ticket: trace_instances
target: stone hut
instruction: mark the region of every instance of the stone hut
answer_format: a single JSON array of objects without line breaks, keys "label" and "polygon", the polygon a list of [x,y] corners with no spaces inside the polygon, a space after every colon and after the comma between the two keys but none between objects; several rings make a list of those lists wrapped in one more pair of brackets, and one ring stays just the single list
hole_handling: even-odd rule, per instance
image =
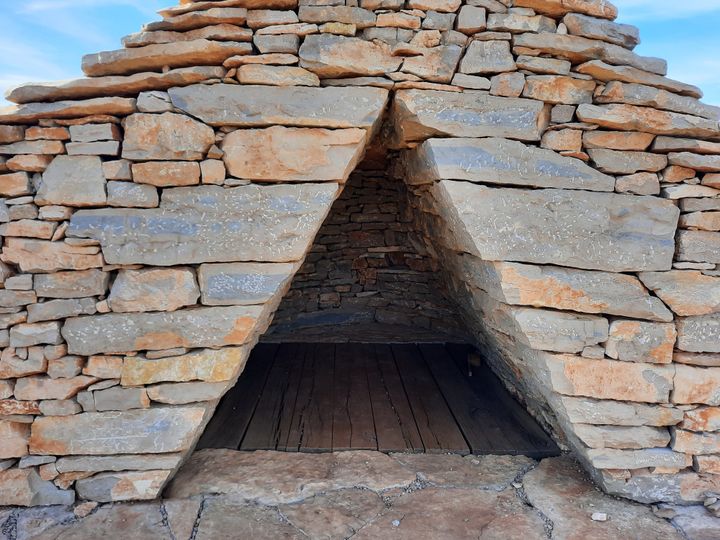
[{"label": "stone hut", "polygon": [[[573,452],[605,491],[640,501],[697,502],[720,488],[720,109],[702,103],[699,88],[667,78],[665,61],[637,55],[638,29],[615,22],[617,9],[605,0],[183,0],[112,51],[87,55],[82,64],[86,79],[24,85],[7,93],[14,106],[0,110],[0,347],[0,504],[35,505],[156,498],[195,446],[223,394],[241,377],[248,355],[259,340],[311,332],[318,320],[330,321],[321,332],[351,332],[358,312],[382,329],[411,327],[471,341],[510,390],[560,446]],[[344,210],[318,234],[334,203]],[[352,273],[360,289],[342,281]]]}]

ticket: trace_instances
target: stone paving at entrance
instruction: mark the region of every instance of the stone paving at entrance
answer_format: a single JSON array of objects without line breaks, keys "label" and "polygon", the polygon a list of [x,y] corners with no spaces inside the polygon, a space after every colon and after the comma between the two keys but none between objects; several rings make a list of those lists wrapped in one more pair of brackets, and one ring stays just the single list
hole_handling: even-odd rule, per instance
[{"label": "stone paving at entrance", "polygon": [[119,533],[133,540],[298,539],[483,539],[684,540],[714,540],[720,537],[720,518],[712,517],[703,506],[648,506],[608,496],[595,487],[572,457],[549,458],[538,462],[523,456],[474,456],[384,453],[365,451],[311,454],[262,451],[246,452],[213,449],[196,452],[166,490],[164,500],[148,502],[64,507],[0,508],[0,540],[79,540],[117,537]]}]

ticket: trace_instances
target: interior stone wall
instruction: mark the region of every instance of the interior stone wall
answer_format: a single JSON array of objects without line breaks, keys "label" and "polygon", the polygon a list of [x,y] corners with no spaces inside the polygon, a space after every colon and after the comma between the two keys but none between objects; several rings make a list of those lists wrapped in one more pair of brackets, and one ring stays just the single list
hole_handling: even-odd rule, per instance
[{"label": "interior stone wall", "polygon": [[272,325],[261,340],[281,342],[312,341],[367,341],[396,342],[443,341],[462,342],[468,338],[455,307],[447,297],[447,290],[439,275],[440,263],[427,252],[421,236],[416,231],[405,182],[388,174],[389,160],[380,151],[378,156],[372,156],[361,163],[349,177],[346,187],[333,205],[274,317]]},{"label": "interior stone wall", "polygon": [[125,41],[122,49],[85,56],[81,80],[23,85],[7,94],[16,105],[0,111],[0,348],[0,504],[32,505],[155,498],[192,450],[221,396],[240,376],[249,352],[266,329],[335,201],[372,140],[398,153],[392,171],[408,185],[415,223],[472,335],[503,379],[549,429],[576,454],[607,491],[643,501],[697,502],[720,490],[720,180],[720,109],[702,103],[700,89],[668,78],[665,61],[635,54],[639,30],[615,21],[618,11],[608,0],[352,0],[183,0]]}]

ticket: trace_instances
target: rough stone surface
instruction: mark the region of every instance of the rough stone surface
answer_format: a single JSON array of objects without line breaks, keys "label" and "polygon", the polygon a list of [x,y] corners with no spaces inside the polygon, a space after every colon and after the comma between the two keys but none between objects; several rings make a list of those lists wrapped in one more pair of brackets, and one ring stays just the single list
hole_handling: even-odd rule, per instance
[{"label": "rough stone surface", "polygon": [[[544,459],[540,465],[525,476],[523,483],[524,489],[531,504],[553,522],[553,537],[564,538],[633,538],[648,540],[659,538],[675,539],[679,540],[683,537],[670,523],[653,515],[652,511],[645,506],[629,503],[607,496],[596,490],[581,471],[577,464],[567,458]],[[596,511],[609,515],[609,520],[605,522],[594,521],[590,518]]]},{"label": "rough stone surface", "polygon": [[95,206],[102,205],[107,201],[106,190],[106,182],[103,172],[100,158],[91,156],[58,156],[50,164],[43,174],[42,182],[36,199],[38,203],[47,205],[52,204],[75,206]]},{"label": "rough stone surface", "polygon": [[275,124],[284,125],[333,128],[370,127],[375,123],[385,104],[389,92],[380,88],[338,88],[273,87],[246,85],[240,87],[232,85],[194,85],[186,87],[169,89],[169,93],[174,106],[211,125],[228,125],[242,127],[262,127]]},{"label": "rough stone surface", "polygon": [[307,36],[299,50],[300,66],[314,73],[323,78],[382,75],[391,72],[397,71],[402,62],[401,58],[391,56],[389,47],[383,43],[375,43],[359,39],[325,34]]},{"label": "rough stone surface", "polygon": [[153,499],[157,497],[171,471],[149,471],[133,472],[102,473],[86,479],[79,479],[76,485],[78,495],[81,499],[103,502],[130,500],[142,500]]},{"label": "rough stone surface", "polygon": [[195,279],[195,274],[193,270],[188,268],[180,268],[166,269],[156,268],[139,270],[123,270],[119,272],[107,301],[111,311],[119,312],[173,311],[181,307],[195,304],[200,295],[200,291]]},{"label": "rough stone surface", "polygon": [[22,506],[68,505],[73,503],[75,496],[74,492],[58,489],[52,482],[41,479],[34,468],[27,469],[11,469],[0,472],[0,483],[3,487],[0,504],[5,505]]},{"label": "rough stone surface", "polygon": [[[122,209],[84,210],[73,215],[68,233],[74,236],[95,238],[101,242],[106,261],[110,263],[129,264],[139,263],[164,266],[169,265],[246,260],[276,262],[299,260],[322,222],[336,194],[337,183],[265,186],[251,185],[228,189],[217,186],[206,186],[165,189],[159,210]],[[171,230],[174,234],[166,234],[165,230]]]},{"label": "rough stone surface", "polygon": [[720,369],[712,368],[705,368],[679,364],[675,366],[676,373],[675,378],[675,388],[673,392],[672,399],[673,403],[682,404],[697,404],[720,405]]},{"label": "rough stone surface", "polygon": [[663,364],[672,363],[673,351],[677,335],[674,324],[652,323],[642,321],[618,320],[611,323],[606,349],[607,356],[624,361],[645,362]]},{"label": "rough stone surface", "polygon": [[[551,189],[531,191],[512,189],[496,189],[459,182],[442,181],[437,184],[436,195],[443,211],[465,251],[489,260],[514,260],[526,262],[563,264],[580,268],[615,271],[650,270],[669,270],[674,252],[674,233],[679,213],[672,203],[657,199],[614,194],[586,193],[576,197],[572,192]],[[510,234],[522,226],[523,235]],[[567,228],[573,222],[572,231]]]},{"label": "rough stone surface", "polygon": [[7,99],[15,103],[27,103],[49,101],[55,101],[65,99],[78,99],[93,98],[107,94],[122,95],[130,95],[147,90],[159,90],[177,86],[184,86],[201,82],[208,79],[219,78],[226,74],[222,67],[205,66],[172,69],[166,73],[140,73],[128,76],[95,77],[48,83],[30,83],[12,89],[8,92]]},{"label": "rough stone surface", "polygon": [[569,269],[553,266],[541,266],[508,262],[492,262],[465,255],[462,259],[463,277],[473,285],[484,290],[495,299],[509,304],[534,306],[591,313],[601,313],[663,321],[672,321],[672,313],[659,301],[650,295],[637,278],[623,274]]},{"label": "rough stone surface", "polygon": [[186,450],[202,421],[206,411],[203,406],[172,408],[156,408],[141,410],[84,413],[66,417],[40,417],[33,423],[30,440],[31,453],[43,455],[105,455],[109,454],[164,453]]},{"label": "rough stone surface", "polygon": [[715,136],[718,130],[717,122],[689,115],[624,104],[598,105],[583,104],[578,107],[577,115],[582,121],[594,123],[606,128],[630,131],[643,131],[660,135],[683,136]]},{"label": "rough stone surface", "polygon": [[668,403],[676,367],[631,362],[623,362],[611,360],[593,360],[570,355],[548,355],[544,356],[555,391],[566,395],[654,403]]},{"label": "rough stone surface", "polygon": [[304,129],[276,126],[261,130],[238,130],[228,135],[223,142],[224,159],[228,172],[233,176],[247,180],[276,182],[285,181],[334,181],[343,183],[354,169],[363,150],[366,134],[363,129],[332,130],[309,128]]},{"label": "rough stone surface", "polygon": [[84,56],[82,64],[83,70],[86,75],[94,77],[110,75],[126,75],[146,71],[161,70],[165,65],[174,68],[217,64],[234,55],[244,55],[252,52],[251,45],[246,43],[222,42],[201,39],[191,41],[151,45],[143,47],[104,52]]},{"label": "rough stone surface", "polygon": [[214,134],[211,128],[187,116],[169,112],[158,115],[139,113],[128,117],[125,122],[125,136],[122,155],[125,159],[146,160],[201,160],[214,142]]},{"label": "rough stone surface", "polygon": [[[265,504],[279,504],[295,502],[325,491],[358,487],[362,487],[376,491],[409,486],[415,479],[415,475],[389,456],[377,452],[359,451],[317,455],[309,454],[262,451],[248,453],[229,450],[202,450],[195,453],[169,485],[166,496],[175,497],[187,497],[203,493],[231,493],[235,496]],[[225,471],[222,475],[218,475],[219,470]]]},{"label": "rough stone surface", "polygon": [[680,409],[669,407],[659,407],[639,403],[610,401],[602,401],[589,398],[562,396],[561,401],[571,422],[579,424],[609,424],[619,426],[668,426],[678,424],[683,418],[683,413]]},{"label": "rough stone surface", "polygon": [[578,159],[561,156],[550,150],[527,146],[520,142],[497,138],[475,139],[454,138],[450,139],[429,139],[410,152],[407,161],[409,183],[428,182],[443,180],[466,180],[479,183],[502,184],[551,188],[584,189],[595,191],[613,191],[616,180],[593,169]]},{"label": "rough stone surface", "polygon": [[699,271],[689,270],[675,270],[667,272],[649,272],[640,274],[640,278],[644,284],[656,294],[678,315],[682,316],[705,315],[720,311],[720,278],[705,275]]},{"label": "rough stone surface", "polygon": [[158,161],[154,162],[135,163],[131,166],[133,182],[160,187],[167,187],[196,185],[200,183],[201,172],[200,165],[196,162],[169,162]]},{"label": "rough stone surface", "polygon": [[97,269],[90,269],[88,270],[73,272],[59,272],[52,274],[44,274],[35,276],[34,281],[34,288],[39,296],[49,298],[79,298],[91,296],[99,296],[105,294],[108,286],[109,274]]},{"label": "rough stone surface", "polygon": [[246,342],[262,314],[262,308],[254,306],[219,306],[171,312],[105,314],[69,319],[63,327],[62,334],[68,344],[68,351],[72,354],[90,355],[101,353],[119,353],[141,350],[160,350],[178,347],[220,347],[230,345],[240,345]]},{"label": "rough stone surface", "polygon": [[202,304],[207,305],[241,305],[258,304],[268,301],[285,288],[297,269],[296,265],[284,263],[271,264],[253,263],[228,263],[224,264],[202,264],[198,271],[198,278],[202,295]]},{"label": "rough stone surface", "polygon": [[140,357],[126,357],[122,366],[121,383],[125,386],[136,386],[166,381],[174,382],[193,381],[218,382],[231,380],[243,366],[248,354],[247,349],[230,347],[217,350],[211,350],[197,351],[182,355],[151,360]]},{"label": "rough stone surface", "polygon": [[446,92],[433,90],[402,90],[397,92],[392,107],[392,119],[395,130],[395,143],[401,146],[410,142],[421,141],[432,136],[477,137],[501,137],[530,141],[539,140],[549,119],[547,110],[542,103],[532,100],[491,96],[469,92],[465,93]]},{"label": "rough stone surface", "polygon": [[716,353],[720,352],[720,341],[717,339],[720,331],[720,314],[713,314],[681,318],[677,322],[677,329],[678,335],[677,348],[684,351],[701,353],[704,352]]}]

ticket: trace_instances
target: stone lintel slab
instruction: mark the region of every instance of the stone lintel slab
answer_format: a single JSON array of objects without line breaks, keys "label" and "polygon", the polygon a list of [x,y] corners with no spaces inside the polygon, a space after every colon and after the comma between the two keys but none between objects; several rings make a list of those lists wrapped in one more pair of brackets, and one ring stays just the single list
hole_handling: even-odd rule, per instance
[{"label": "stone lintel slab", "polygon": [[111,264],[143,264],[159,266],[213,262],[257,261],[278,262],[298,261],[303,257],[338,193],[338,183],[310,184],[298,185],[250,185],[226,189],[220,186],[181,187],[164,190],[160,207],[156,209],[104,209],[80,211],[73,215],[68,233],[72,236],[97,239],[101,243],[106,261]]},{"label": "stone lintel slab", "polygon": [[674,237],[680,210],[671,202],[655,197],[549,189],[527,190],[508,188],[491,188],[470,183],[444,180],[434,184],[433,193],[439,211],[446,221],[447,241],[456,243],[453,248],[489,260],[528,262],[616,272],[671,269],[675,248]]},{"label": "stone lintel slab", "polygon": [[230,345],[242,345],[248,341],[252,333],[264,317],[262,306],[231,306],[190,309],[170,312],[130,313],[114,313],[67,319],[61,333],[68,344],[68,352],[72,354],[89,355],[101,353],[119,353],[146,350],[162,350],[180,347],[220,347]]},{"label": "stone lintel slab", "polygon": [[579,189],[594,191],[614,191],[615,179],[592,168],[579,159],[563,156],[551,150],[529,146],[517,141],[498,138],[477,139],[473,138],[452,138],[448,139],[429,139],[407,153],[405,157],[407,168],[406,181],[411,184],[430,182],[441,180],[465,180],[477,183],[502,184],[550,188]]},{"label": "stone lintel slab", "polygon": [[676,367],[652,364],[601,359],[597,360],[571,355],[555,355],[544,353],[542,357],[548,369],[551,386],[554,391],[564,395],[646,403],[668,403]]},{"label": "stone lintel slab", "polygon": [[134,95],[140,92],[147,91],[164,90],[171,87],[195,84],[208,79],[223,78],[226,72],[225,68],[212,66],[197,66],[171,70],[166,73],[157,73],[153,72],[139,73],[128,76],[115,76],[84,78],[57,82],[35,83],[27,84],[13,88],[8,92],[6,99],[14,103],[49,102],[67,99],[83,99],[107,96],[115,96]]},{"label": "stone lintel slab", "polygon": [[380,117],[388,98],[388,91],[380,88],[360,87],[329,87],[321,88],[299,87],[273,87],[253,85],[236,85],[219,84],[215,85],[195,85],[170,89],[169,94],[175,107],[213,126],[262,127],[278,125],[306,127],[345,128],[358,127],[368,129],[373,128]]},{"label": "stone lintel slab", "polygon": [[471,137],[501,137],[529,141],[539,141],[549,121],[550,109],[543,102],[520,98],[511,98],[492,96],[479,92],[469,91],[461,93],[433,90],[413,90],[397,91],[391,109],[391,118],[394,131],[390,145],[397,148],[407,147],[409,143],[417,142],[436,136]]},{"label": "stone lintel slab", "polygon": [[244,366],[250,351],[248,347],[225,347],[217,350],[211,349],[201,350],[178,356],[174,356],[157,359],[147,359],[141,356],[132,356],[124,358],[122,367],[121,382],[122,386],[141,386],[161,382],[187,382],[191,381],[216,382],[223,382],[231,380]]},{"label": "stone lintel slab", "polygon": [[279,126],[263,129],[237,130],[227,135],[222,144],[225,164],[230,175],[238,178],[261,182],[301,181],[310,182],[331,181],[344,183],[357,164],[365,147],[367,131],[357,128],[333,130],[314,128],[292,128]]},{"label": "stone lintel slab", "polygon": [[194,406],[192,407],[167,407],[139,410],[105,412],[99,413],[91,412],[63,417],[38,417],[32,426],[30,442],[31,453],[41,455],[97,455],[120,454],[153,454],[183,451],[188,449],[206,414],[206,406]]},{"label": "stone lintel slab", "polygon": [[550,308],[588,313],[601,313],[666,322],[673,321],[673,314],[658,298],[651,296],[637,277],[619,273],[581,270],[554,266],[543,266],[510,262],[485,261],[467,254],[460,257],[462,278],[472,285],[485,291],[495,299],[508,304]]},{"label": "stone lintel slab", "polygon": [[136,111],[136,99],[132,98],[112,97],[100,97],[83,100],[59,101],[52,103],[32,103],[21,105],[12,105],[0,109],[0,123],[13,124],[25,124],[34,122],[41,119],[60,119],[75,118],[93,115],[115,115],[122,116],[130,114]]},{"label": "stone lintel slab", "polygon": [[279,292],[289,286],[290,281],[299,267],[297,263],[220,263],[201,265],[198,270],[198,279],[202,295],[202,304],[207,305],[246,305],[259,304],[269,301]]}]

